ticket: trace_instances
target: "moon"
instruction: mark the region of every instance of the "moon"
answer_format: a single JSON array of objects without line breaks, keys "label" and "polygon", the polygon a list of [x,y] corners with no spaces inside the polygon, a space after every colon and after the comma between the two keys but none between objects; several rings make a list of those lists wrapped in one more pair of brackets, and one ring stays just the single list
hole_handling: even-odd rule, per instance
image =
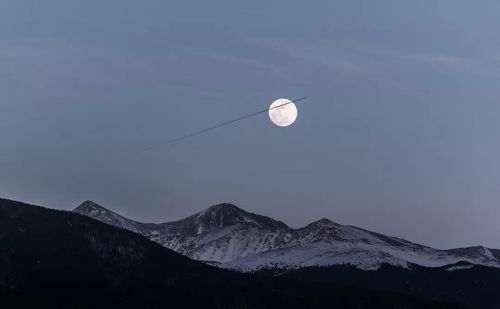
[{"label": "moon", "polygon": [[269,108],[269,116],[271,121],[276,125],[282,127],[286,127],[294,123],[297,117],[298,112],[295,104],[289,99],[281,98],[273,102]]}]

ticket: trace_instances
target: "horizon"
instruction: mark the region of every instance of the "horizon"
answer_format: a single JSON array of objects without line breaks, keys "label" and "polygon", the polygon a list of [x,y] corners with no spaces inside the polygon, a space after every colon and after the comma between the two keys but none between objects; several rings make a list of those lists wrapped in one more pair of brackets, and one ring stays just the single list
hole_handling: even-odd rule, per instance
[{"label": "horizon", "polygon": [[[313,223],[324,220],[328,220],[330,222],[344,226],[354,227],[359,229],[366,230],[387,236],[397,238],[401,238],[408,241],[428,247],[441,250],[458,249],[480,247],[491,249],[500,249],[500,248],[490,247],[481,244],[477,244],[469,246],[447,247],[436,247],[423,243],[416,242],[410,239],[406,239],[395,235],[385,234],[375,230],[370,230],[363,227],[345,223],[341,223],[330,218],[324,217],[317,219],[300,226],[294,226],[281,219],[249,211],[231,202],[223,202],[211,205],[205,208],[183,217],[164,220],[159,219],[157,222],[147,221],[141,221],[124,215],[119,212],[97,202],[90,200],[85,200],[75,207],[71,209],[66,209],[52,208],[47,205],[33,204],[27,203],[31,205],[56,210],[61,210],[75,213],[75,210],[84,204],[90,202],[100,207],[117,215],[136,222],[146,224],[155,224],[170,223],[182,220],[203,212],[204,211],[216,206],[225,205],[231,205],[245,212],[252,214],[266,217],[284,224],[289,228],[295,230],[304,228]],[[10,200],[25,203],[25,201],[21,201],[9,199]]]}]

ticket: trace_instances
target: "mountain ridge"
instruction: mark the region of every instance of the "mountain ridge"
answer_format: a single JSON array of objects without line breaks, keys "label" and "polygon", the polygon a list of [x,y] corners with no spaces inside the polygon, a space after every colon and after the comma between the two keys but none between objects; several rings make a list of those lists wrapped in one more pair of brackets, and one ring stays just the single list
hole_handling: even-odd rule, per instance
[{"label": "mountain ridge", "polygon": [[375,270],[385,263],[406,268],[413,264],[429,267],[438,267],[455,264],[461,261],[493,267],[500,267],[500,250],[478,246],[445,250],[436,249],[396,237],[381,234],[353,226],[338,224],[326,218],[319,219],[300,228],[291,228],[284,223],[268,217],[248,212],[232,204],[226,203],[214,205],[198,213],[176,221],[157,224],[139,222],[126,218],[88,200],[78,207],[74,211],[107,223],[137,232],[166,247],[197,260],[218,263],[220,267],[242,271],[257,271],[268,268],[293,268],[350,264],[364,270]]}]

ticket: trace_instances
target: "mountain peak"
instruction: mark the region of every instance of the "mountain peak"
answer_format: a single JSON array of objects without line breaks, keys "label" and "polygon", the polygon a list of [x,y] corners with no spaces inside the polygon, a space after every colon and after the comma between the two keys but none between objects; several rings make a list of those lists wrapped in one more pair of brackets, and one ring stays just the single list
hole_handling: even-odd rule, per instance
[{"label": "mountain peak", "polygon": [[322,218],[307,225],[306,227],[320,227],[318,228],[328,227],[339,226],[339,224],[332,221],[326,218]]},{"label": "mountain peak", "polygon": [[491,249],[484,246],[474,246],[470,247],[460,248],[445,250],[448,252],[457,255],[466,256],[474,258],[482,258],[490,260],[500,259],[500,250],[496,249]]},{"label": "mountain peak", "polygon": [[136,232],[140,232],[141,228],[141,223],[131,220],[103,207],[96,203],[90,200],[87,200],[74,209],[73,212],[93,218],[106,223],[112,225],[130,230]]},{"label": "mountain peak", "polygon": [[240,212],[245,212],[244,210],[240,208],[233,204],[229,203],[221,203],[209,207],[204,211],[212,211],[231,212],[235,212],[233,211]]},{"label": "mountain peak", "polygon": [[317,219],[316,223],[328,224],[333,223],[332,221],[326,218],[322,218],[318,220]]},{"label": "mountain peak", "polygon": [[109,211],[109,210],[90,200],[86,200],[73,210],[75,212],[82,214],[87,215],[92,212],[99,211]]},{"label": "mountain peak", "polygon": [[220,203],[212,206],[198,213],[183,220],[185,222],[190,226],[195,234],[200,234],[204,232],[226,227],[240,225],[247,225],[256,226],[260,228],[275,229],[287,228],[287,226],[282,222],[271,219],[271,218],[251,213],[244,210],[230,203]]}]

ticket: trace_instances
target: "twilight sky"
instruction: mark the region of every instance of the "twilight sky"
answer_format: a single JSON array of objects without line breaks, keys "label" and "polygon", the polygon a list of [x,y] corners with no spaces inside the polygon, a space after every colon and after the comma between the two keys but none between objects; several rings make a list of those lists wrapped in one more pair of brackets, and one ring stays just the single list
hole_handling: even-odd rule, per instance
[{"label": "twilight sky", "polygon": [[[181,218],[220,202],[231,202],[247,210],[274,217],[296,227],[324,217],[343,224],[350,224],[440,248],[447,248],[481,244],[500,249],[500,3],[496,1],[250,1],[71,1],[7,0],[0,3],[0,196],[62,209],[71,209],[88,198],[121,214],[140,221],[161,222]],[[299,105],[299,120],[287,129],[274,126],[264,114],[167,147],[161,147],[133,156],[134,152],[208,126],[265,108],[276,98],[310,97]]]}]

